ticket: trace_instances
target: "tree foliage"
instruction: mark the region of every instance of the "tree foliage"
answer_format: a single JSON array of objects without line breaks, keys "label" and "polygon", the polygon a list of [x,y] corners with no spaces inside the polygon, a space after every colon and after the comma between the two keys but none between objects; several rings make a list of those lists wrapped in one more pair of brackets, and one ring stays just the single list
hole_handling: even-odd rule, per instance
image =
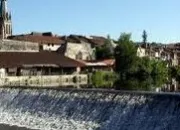
[{"label": "tree foliage", "polygon": [[158,88],[162,87],[162,86],[165,82],[162,80],[157,78],[155,79],[151,77],[147,77],[146,79],[140,79],[137,77],[132,77],[126,80],[120,81],[120,80],[115,83],[115,88],[119,90],[135,90],[150,91],[155,91],[157,87]]},{"label": "tree foliage", "polygon": [[105,39],[105,43],[103,45],[96,48],[96,58],[97,60],[106,59],[113,58],[114,52],[114,51],[113,47],[111,43],[111,39],[109,35],[108,34],[106,41]]},{"label": "tree foliage", "polygon": [[100,88],[112,88],[115,81],[116,79],[117,81],[117,76],[114,72],[104,71],[96,71],[98,72],[94,72],[92,76],[92,81],[91,79],[93,87]]},{"label": "tree foliage", "polygon": [[127,74],[132,72],[136,67],[137,56],[136,55],[136,49],[135,45],[131,39],[131,34],[122,33],[118,41],[118,44],[116,48],[115,49],[116,68],[116,72],[118,72],[121,76],[122,77],[127,76]]},{"label": "tree foliage", "polygon": [[156,76],[161,75],[161,77],[164,76],[162,77],[167,77],[168,73],[168,70],[166,62],[159,60],[153,59],[147,58],[149,57],[145,57],[143,58],[139,58],[137,73],[142,76],[146,77],[147,76]]},{"label": "tree foliage", "polygon": [[175,67],[171,67],[169,70],[169,74],[171,78],[176,78],[179,82],[180,80],[180,66],[173,66]]},{"label": "tree foliage", "polygon": [[147,43],[147,32],[144,30],[142,36],[144,45],[145,44]]}]

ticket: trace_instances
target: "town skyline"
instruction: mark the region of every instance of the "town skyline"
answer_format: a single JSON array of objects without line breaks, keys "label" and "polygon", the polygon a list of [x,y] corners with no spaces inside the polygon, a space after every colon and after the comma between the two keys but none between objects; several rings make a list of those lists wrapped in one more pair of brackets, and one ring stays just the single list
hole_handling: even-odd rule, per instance
[{"label": "town skyline", "polygon": [[162,2],[153,0],[148,2],[141,0],[135,1],[133,2],[129,0],[125,1],[120,1],[116,0],[110,1],[104,1],[104,2],[92,0],[93,1],[84,1],[80,0],[75,2],[76,1],[57,1],[59,0],[48,1],[42,6],[42,0],[37,0],[39,1],[32,0],[31,3],[21,0],[16,1],[8,0],[8,7],[12,13],[13,30],[13,34],[18,34],[29,33],[33,31],[41,32],[45,32],[50,31],[56,34],[61,35],[77,34],[84,35],[95,35],[106,36],[109,34],[112,38],[117,39],[121,32],[126,32],[132,33],[132,39],[136,41],[142,41],[142,31],[146,29],[148,36],[148,41],[151,42],[172,43],[180,41],[179,33],[180,27],[178,26],[180,22],[180,18],[178,13],[180,10],[178,6],[180,3],[178,0],[167,0]]}]

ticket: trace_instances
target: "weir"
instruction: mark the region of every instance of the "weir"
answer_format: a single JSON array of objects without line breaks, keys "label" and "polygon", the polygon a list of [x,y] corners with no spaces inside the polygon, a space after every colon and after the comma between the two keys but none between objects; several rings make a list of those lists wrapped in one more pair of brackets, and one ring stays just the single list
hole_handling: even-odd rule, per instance
[{"label": "weir", "polygon": [[107,91],[109,90],[85,90],[61,89],[57,90],[47,89],[26,89],[0,88],[0,122],[5,124],[21,126],[33,129],[50,130],[154,130],[175,129],[179,129],[180,125],[180,95],[176,94],[159,94],[155,93],[133,92]]}]

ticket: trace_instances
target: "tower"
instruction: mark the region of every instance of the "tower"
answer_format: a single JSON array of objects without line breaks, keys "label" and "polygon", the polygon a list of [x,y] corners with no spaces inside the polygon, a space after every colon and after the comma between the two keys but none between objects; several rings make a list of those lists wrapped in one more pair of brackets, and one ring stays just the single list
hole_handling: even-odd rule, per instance
[{"label": "tower", "polygon": [[1,0],[0,11],[0,38],[3,39],[7,38],[7,37],[12,35],[12,27],[11,14],[8,12],[7,7],[7,0]]}]

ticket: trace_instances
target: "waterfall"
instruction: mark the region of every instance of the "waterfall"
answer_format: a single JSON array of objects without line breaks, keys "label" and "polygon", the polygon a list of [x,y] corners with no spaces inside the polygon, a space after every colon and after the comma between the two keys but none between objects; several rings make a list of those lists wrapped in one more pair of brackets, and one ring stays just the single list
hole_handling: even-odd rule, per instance
[{"label": "waterfall", "polygon": [[127,92],[110,91],[90,90],[65,90],[31,89],[20,89],[0,88],[0,122],[5,124],[21,126],[33,129],[50,130],[133,130],[154,130],[175,129],[179,129],[180,125],[180,96],[176,94],[162,94]]}]

